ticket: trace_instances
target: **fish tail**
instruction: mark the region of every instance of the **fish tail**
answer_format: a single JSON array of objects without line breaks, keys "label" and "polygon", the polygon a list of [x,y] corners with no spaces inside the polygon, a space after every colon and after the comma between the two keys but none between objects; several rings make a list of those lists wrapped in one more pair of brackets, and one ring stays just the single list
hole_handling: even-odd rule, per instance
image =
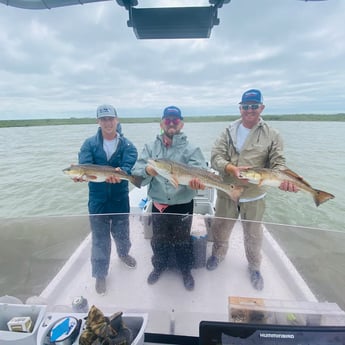
[{"label": "fish tail", "polygon": [[335,198],[335,196],[327,192],[321,190],[315,189],[314,190],[314,201],[317,207],[323,203],[331,199]]},{"label": "fish tail", "polygon": [[130,182],[135,186],[138,188],[141,188],[141,184],[143,179],[141,176],[133,175],[131,175],[131,177]]}]

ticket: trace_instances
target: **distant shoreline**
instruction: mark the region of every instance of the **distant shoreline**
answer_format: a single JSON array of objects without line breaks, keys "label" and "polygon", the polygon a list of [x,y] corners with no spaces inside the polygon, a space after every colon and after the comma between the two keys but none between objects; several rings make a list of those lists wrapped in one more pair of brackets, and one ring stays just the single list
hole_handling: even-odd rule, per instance
[{"label": "distant shoreline", "polygon": [[[96,124],[96,118],[78,118],[70,117],[72,118],[58,119],[38,119],[16,120],[0,120],[0,128],[11,127],[21,127],[40,126],[65,125]],[[278,115],[263,115],[263,118],[267,121],[330,121],[345,122],[345,113],[343,114],[332,114],[328,115],[312,114]],[[240,117],[238,115],[225,115],[221,116],[210,116],[186,117],[184,122],[225,122],[234,120]],[[156,123],[160,121],[160,118],[155,117],[137,118],[120,118],[120,123]]]}]

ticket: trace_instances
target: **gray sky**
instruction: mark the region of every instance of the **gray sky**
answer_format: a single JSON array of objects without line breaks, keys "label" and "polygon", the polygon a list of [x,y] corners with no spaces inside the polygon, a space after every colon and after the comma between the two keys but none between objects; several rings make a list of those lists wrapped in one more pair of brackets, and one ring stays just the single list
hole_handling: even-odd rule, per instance
[{"label": "gray sky", "polygon": [[[128,12],[114,1],[35,11],[18,9],[0,4],[0,119],[46,118],[95,116],[95,109],[99,104],[110,103],[116,107],[121,117],[140,116],[159,116],[165,106],[173,104],[179,106],[186,115],[214,115],[237,114],[240,96],[247,88],[261,88],[267,106],[264,114],[325,113],[345,113],[345,0],[332,0],[317,2],[307,2],[295,0],[233,0],[219,10],[220,25],[213,28],[210,39],[192,40],[137,40],[131,28],[127,27]],[[148,1],[138,1],[143,6],[148,6]],[[176,5],[176,0],[166,1],[172,5]]]}]

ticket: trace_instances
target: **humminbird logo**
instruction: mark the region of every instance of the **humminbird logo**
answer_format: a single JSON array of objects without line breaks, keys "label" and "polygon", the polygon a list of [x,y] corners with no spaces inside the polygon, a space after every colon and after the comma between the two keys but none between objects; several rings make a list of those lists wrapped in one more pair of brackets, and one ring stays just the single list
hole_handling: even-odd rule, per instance
[{"label": "humminbird logo", "polygon": [[284,339],[295,339],[294,334],[290,334],[272,333],[260,333],[259,336],[261,338],[267,338]]}]

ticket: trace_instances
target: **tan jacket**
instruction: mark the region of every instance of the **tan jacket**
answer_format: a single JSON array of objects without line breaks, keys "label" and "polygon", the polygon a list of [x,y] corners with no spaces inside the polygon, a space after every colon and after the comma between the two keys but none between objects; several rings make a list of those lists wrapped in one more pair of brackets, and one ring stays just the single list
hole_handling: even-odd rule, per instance
[{"label": "tan jacket", "polygon": [[[230,124],[217,139],[211,151],[211,166],[220,173],[226,182],[237,184],[244,184],[233,176],[225,173],[225,166],[229,163],[236,166],[248,166],[258,168],[265,168],[280,169],[285,168],[285,158],[283,154],[283,142],[279,132],[271,127],[261,118],[259,122],[256,126],[252,128],[240,152],[236,150],[236,135],[237,129],[242,120],[238,119]],[[264,187],[259,187],[253,184],[245,184],[246,187],[241,198],[254,198],[265,193]],[[225,193],[219,191],[219,197],[226,197]]]}]

